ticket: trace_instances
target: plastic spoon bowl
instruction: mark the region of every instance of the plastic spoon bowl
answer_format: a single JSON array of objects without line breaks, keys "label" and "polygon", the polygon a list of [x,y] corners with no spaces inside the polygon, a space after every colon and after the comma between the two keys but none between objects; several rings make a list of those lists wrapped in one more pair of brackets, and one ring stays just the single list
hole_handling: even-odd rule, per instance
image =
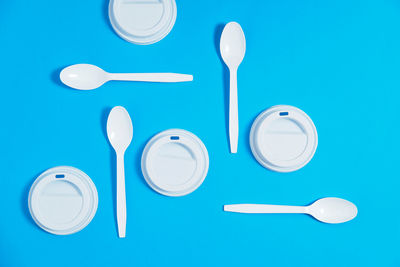
[{"label": "plastic spoon bowl", "polygon": [[308,214],[312,216],[316,219],[322,222],[335,224],[349,221],[356,217],[358,211],[356,206],[353,203],[343,199],[333,197],[329,197],[320,199],[308,206],[292,206],[274,205],[252,204],[244,204],[224,205],[224,211],[236,212],[243,213],[301,213]]},{"label": "plastic spoon bowl", "polygon": [[95,89],[101,86],[105,83],[111,80],[132,81],[155,82],[180,82],[193,81],[193,75],[170,73],[109,73],[94,65],[88,64],[76,64],[65,68],[61,71],[60,76],[61,81],[66,85],[72,88],[80,90],[90,90]]},{"label": "plastic spoon bowl", "polygon": [[108,138],[117,155],[117,217],[118,229],[119,237],[125,237],[126,229],[126,208],[125,185],[124,158],[124,154],[127,148],[130,144],[132,139],[133,132],[131,119],[126,109],[120,106],[117,106],[112,109],[108,117],[107,124],[107,132]]},{"label": "plastic spoon bowl", "polygon": [[237,84],[237,70],[243,59],[245,54],[246,48],[246,43],[245,36],[241,27],[238,23],[234,22],[230,22],[225,26],[221,36],[220,43],[220,50],[221,56],[230,71],[230,83],[229,116],[229,130],[230,148],[232,154],[237,152],[239,126],[238,125],[238,107]]}]

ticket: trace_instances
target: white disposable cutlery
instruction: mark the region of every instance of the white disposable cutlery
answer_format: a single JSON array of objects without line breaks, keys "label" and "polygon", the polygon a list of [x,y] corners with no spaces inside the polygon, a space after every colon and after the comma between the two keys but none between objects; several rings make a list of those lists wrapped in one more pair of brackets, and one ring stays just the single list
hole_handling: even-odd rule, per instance
[{"label": "white disposable cutlery", "polygon": [[237,81],[237,70],[243,59],[245,54],[246,48],[246,43],[245,36],[241,27],[238,23],[234,22],[229,22],[225,27],[222,33],[220,41],[220,51],[222,58],[230,71],[230,82],[229,105],[229,131],[230,147],[231,153],[237,153],[239,127],[238,124],[238,104]]},{"label": "white disposable cutlery", "polygon": [[293,206],[275,205],[253,204],[244,204],[224,205],[224,211],[243,213],[301,213],[308,214],[312,216],[316,219],[322,222],[335,224],[336,223],[341,223],[349,221],[356,217],[357,213],[357,207],[352,203],[346,200],[332,197],[320,199],[308,206]]},{"label": "white disposable cutlery", "polygon": [[187,74],[165,73],[109,73],[94,65],[88,64],[76,64],[65,68],[61,71],[60,76],[61,81],[66,85],[72,88],[80,90],[90,90],[95,89],[101,86],[105,83],[111,80],[128,81],[157,82],[185,82],[193,80],[193,76]]},{"label": "white disposable cutlery", "polygon": [[[31,214],[36,223],[46,231],[56,234],[67,234],[74,233],[82,229],[91,221],[97,208],[97,191],[89,177],[75,168],[62,166],[48,171],[39,177],[32,187],[29,198],[29,206]],[[208,172],[209,158],[206,147],[198,137],[187,131],[180,129],[171,129],[157,134],[147,144],[142,154],[141,166],[144,177],[149,186],[159,193],[168,196],[182,196],[191,193],[201,185]],[[314,123],[304,112],[297,108],[285,105],[278,105],[263,111],[255,120],[250,132],[250,146],[254,156],[260,164],[271,170],[281,172],[289,172],[297,170],[306,165],[314,155],[318,142],[318,137]],[[140,1],[126,3],[121,0],[111,0],[109,8],[110,19],[113,27],[122,38],[137,44],[149,44],[159,41],[168,34],[175,22],[176,16],[176,7],[175,0],[146,3]],[[116,154],[116,213],[119,238],[125,238],[127,218],[125,182],[124,155],[132,140],[133,128],[130,116],[125,107],[117,106],[110,111],[107,121],[107,137]],[[239,130],[237,74],[238,69],[244,58],[246,51],[246,39],[241,26],[236,22],[229,22],[223,29],[220,40],[220,55],[230,72],[229,105],[229,140],[231,153],[237,153]],[[318,200],[307,206],[266,205],[262,204],[240,204],[224,205],[224,211],[240,213],[290,213],[307,214],[322,222],[334,224],[347,222],[355,218],[358,212],[357,207],[351,202],[340,198],[329,197]],[[76,64],[64,68],[60,73],[60,80],[69,87],[80,90],[93,90],[112,80],[152,82],[187,82],[193,80],[193,76],[188,74],[166,73],[109,73],[94,65],[88,64]],[[54,187],[56,191],[48,196],[42,194],[45,188],[40,184],[42,180],[46,182],[57,184],[61,181],[79,184],[82,194],[76,193],[70,186]],[[149,19],[141,21],[131,14],[146,14],[142,18],[152,17],[153,26],[149,27]],[[71,201],[71,197],[91,200],[83,209],[83,201]],[[82,210],[79,220],[73,219],[77,210]],[[58,202],[44,202],[56,196]],[[163,28],[159,27],[160,15],[163,20]],[[131,11],[121,14],[121,10],[127,8]],[[53,225],[53,221],[63,222]],[[69,222],[74,222],[66,225],[63,220]],[[158,7],[152,11],[149,7]],[[53,210],[61,211],[56,214]],[[147,29],[147,33],[142,32]]]},{"label": "white disposable cutlery", "polygon": [[117,188],[117,217],[118,229],[119,237],[125,237],[126,231],[126,207],[125,184],[124,157],[124,153],[131,142],[133,133],[131,119],[127,111],[124,107],[118,106],[112,109],[108,117],[107,126],[107,132],[108,138],[110,142],[116,153],[117,163],[117,182],[116,180]]}]

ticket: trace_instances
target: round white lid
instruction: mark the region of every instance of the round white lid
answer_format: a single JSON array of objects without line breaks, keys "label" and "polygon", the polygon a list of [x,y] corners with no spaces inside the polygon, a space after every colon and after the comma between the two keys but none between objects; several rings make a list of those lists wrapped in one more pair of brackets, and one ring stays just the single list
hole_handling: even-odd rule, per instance
[{"label": "round white lid", "polygon": [[110,0],[109,9],[109,16],[111,24],[114,29],[119,36],[128,41],[137,44],[151,44],[159,41],[165,37],[171,30],[176,20],[177,12],[175,0]]},{"label": "round white lid", "polygon": [[306,165],[312,158],[316,150],[318,143],[318,138],[316,129],[314,124],[308,115],[301,110],[295,107],[286,105],[280,105],[269,108],[258,115],[253,124],[250,133],[250,144],[253,155],[260,164],[269,169],[280,172],[289,172],[297,170]]},{"label": "round white lid", "polygon": [[96,188],[91,179],[83,172],[75,168],[67,166],[62,166],[49,169],[40,175],[35,181],[31,187],[28,200],[29,209],[32,217],[39,227],[48,232],[59,235],[65,235],[74,233],[79,231],[88,225],[96,213],[98,202],[98,197]]},{"label": "round white lid", "polygon": [[144,149],[141,162],[142,170],[144,178],[151,188],[161,194],[169,196],[182,196],[191,193],[201,185],[207,175],[209,163],[209,159],[207,149],[199,138],[193,134],[187,131],[179,129],[171,129],[162,132],[156,135],[149,141]]}]

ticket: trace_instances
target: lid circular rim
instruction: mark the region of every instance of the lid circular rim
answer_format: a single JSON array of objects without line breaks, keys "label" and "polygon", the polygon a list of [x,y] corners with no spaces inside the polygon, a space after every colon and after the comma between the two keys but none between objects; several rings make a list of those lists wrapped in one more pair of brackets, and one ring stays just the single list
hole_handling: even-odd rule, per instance
[{"label": "lid circular rim", "polygon": [[[314,156],[318,145],[318,136],[315,125],[309,116],[305,112],[298,108],[293,106],[287,105],[275,105],[263,111],[257,116],[252,125],[250,132],[250,147],[253,155],[258,162],[264,167],[273,171],[285,173],[296,171],[302,168],[309,163]],[[285,110],[292,110],[298,113],[303,116],[305,120],[309,123],[312,129],[313,148],[305,160],[300,164],[289,167],[285,167],[276,165],[268,161],[264,160],[262,156],[258,152],[256,141],[256,137],[257,131],[259,127],[265,119],[265,117],[270,115],[267,113],[273,113],[277,112],[282,109]]]},{"label": "lid circular rim", "polygon": [[[141,159],[141,167],[143,176],[147,184],[155,191],[163,195],[175,197],[187,195],[191,193],[200,187],[204,181],[207,175],[209,167],[209,157],[208,152],[203,142],[195,135],[187,130],[179,129],[174,128],[162,131],[152,137],[147,143],[143,151]],[[198,144],[203,157],[204,157],[204,165],[201,174],[197,180],[192,186],[184,190],[174,191],[168,191],[161,188],[155,184],[149,175],[147,169],[146,165],[148,152],[153,145],[158,142],[159,139],[165,136],[169,136],[170,135],[185,135],[191,138],[194,143]]]},{"label": "lid circular rim", "polygon": [[164,27],[159,31],[153,34],[143,37],[132,35],[128,35],[121,31],[119,27],[123,28],[117,22],[114,15],[113,10],[113,4],[115,0],[110,0],[109,5],[108,12],[110,23],[115,32],[123,39],[134,44],[141,45],[148,45],[153,44],[160,41],[166,37],[170,33],[172,29],[175,24],[177,16],[177,9],[175,0],[168,0],[171,4],[172,11],[171,17],[169,21],[165,23]]},{"label": "lid circular rim", "polygon": [[[28,197],[28,205],[29,211],[33,220],[43,230],[52,234],[59,235],[67,235],[79,232],[87,226],[91,222],[95,215],[97,211],[98,205],[98,193],[96,188],[93,182],[87,174],[80,170],[74,167],[68,166],[57,166],[49,169],[40,174],[35,180],[30,189]],[[92,206],[88,209],[87,213],[79,223],[72,227],[66,230],[56,230],[48,227],[37,219],[33,210],[32,203],[32,197],[37,185],[43,180],[48,178],[50,174],[61,173],[66,173],[71,173],[77,176],[82,179],[86,184],[88,186],[87,190],[91,193],[91,197],[89,197],[92,201]]]}]

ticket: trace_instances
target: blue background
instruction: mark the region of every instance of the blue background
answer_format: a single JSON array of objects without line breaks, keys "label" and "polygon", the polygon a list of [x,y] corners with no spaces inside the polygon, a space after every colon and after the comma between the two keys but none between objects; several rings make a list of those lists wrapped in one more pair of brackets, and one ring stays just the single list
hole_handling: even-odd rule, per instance
[{"label": "blue background", "polygon": [[[0,179],[0,266],[170,266],[400,266],[399,245],[400,238],[399,175],[398,171],[400,92],[400,3],[395,0],[320,1],[316,0],[250,1],[225,0],[177,1],[178,15],[174,28],[164,40],[149,46],[134,45],[119,38],[110,27],[107,14],[108,0],[33,1],[0,1],[1,144]],[[27,194],[34,179],[47,168],[69,164],[86,172],[96,184],[99,195],[99,207],[93,221],[81,232],[68,236],[57,236],[46,233],[34,224],[27,208]],[[251,123],[261,111],[275,104],[287,104],[302,108],[313,120],[319,133],[319,146],[313,160],[301,170],[287,174],[275,173],[261,167],[252,156],[247,139]],[[210,159],[209,173],[201,187],[190,195],[175,198],[159,195],[146,185],[141,174],[140,159],[144,144],[155,134],[168,128],[183,128],[196,134],[208,148]],[[239,154],[229,154],[226,124],[226,71],[218,55],[219,36],[223,25],[233,19],[241,24],[247,38],[247,52],[238,74],[240,131]],[[126,155],[126,183],[128,214],[127,239],[117,238],[114,214],[114,155],[105,136],[105,120],[110,109],[117,104],[126,107],[133,119],[134,137]],[[360,212],[354,221],[339,225],[323,224],[305,215],[245,215],[222,212],[223,203],[259,203],[305,205],[325,196],[341,197],[356,203]],[[72,90],[59,83],[58,75],[61,68],[76,63],[93,63],[111,72],[173,72],[194,74],[194,82],[170,84],[111,82],[94,91]]]}]

